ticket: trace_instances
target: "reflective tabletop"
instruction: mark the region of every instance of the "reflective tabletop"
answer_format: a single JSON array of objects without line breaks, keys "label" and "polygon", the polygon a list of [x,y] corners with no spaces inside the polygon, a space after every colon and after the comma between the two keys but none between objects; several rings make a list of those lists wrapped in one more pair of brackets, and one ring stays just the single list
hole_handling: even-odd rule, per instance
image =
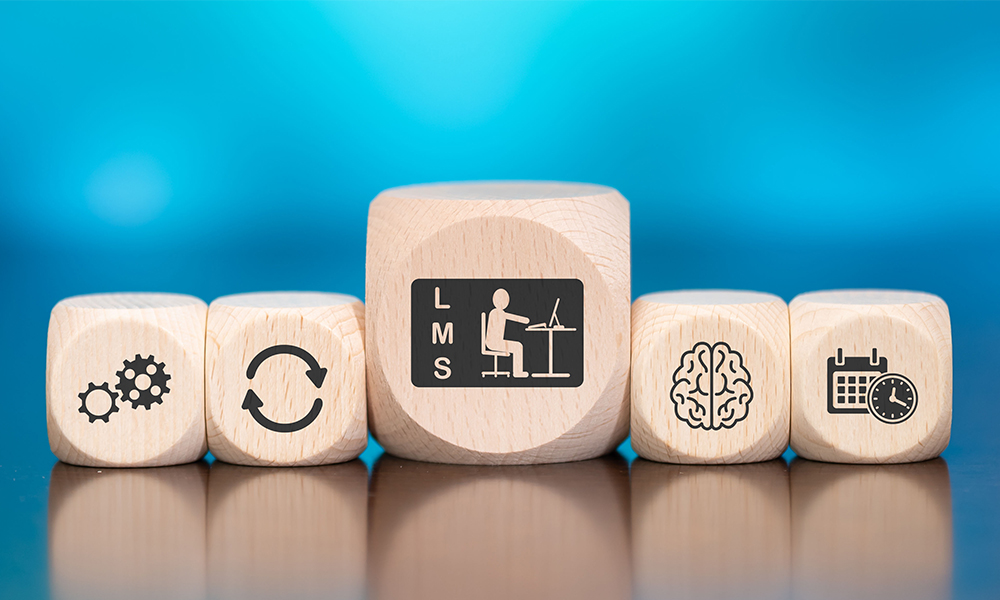
[{"label": "reflective tabletop", "polygon": [[[41,498],[22,498],[13,523],[19,529],[40,517],[46,534],[43,565],[32,565],[30,556],[8,557],[5,585],[11,595],[50,595],[55,598],[664,598],[938,598],[988,596],[995,574],[970,569],[956,549],[956,494],[967,505],[966,487],[984,467],[952,467],[946,459],[892,466],[850,466],[795,459],[736,466],[680,466],[626,458],[627,447],[611,456],[577,463],[516,467],[454,466],[413,462],[383,454],[338,465],[307,468],[257,468],[205,462],[155,469],[93,469],[57,463],[36,481]],[[15,579],[18,568],[35,568],[42,580]],[[5,552],[18,543],[6,538]]]}]

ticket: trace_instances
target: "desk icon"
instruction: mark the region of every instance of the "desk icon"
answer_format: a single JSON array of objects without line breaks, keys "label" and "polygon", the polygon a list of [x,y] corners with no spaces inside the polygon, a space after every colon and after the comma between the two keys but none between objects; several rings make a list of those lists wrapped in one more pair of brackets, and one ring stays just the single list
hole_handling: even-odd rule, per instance
[{"label": "desk icon", "polygon": [[564,326],[559,322],[557,314],[559,303],[561,299],[557,298],[550,318],[548,323],[538,323],[526,327],[526,331],[535,331],[548,332],[548,371],[544,373],[531,373],[532,377],[541,378],[566,378],[570,377],[570,373],[555,373],[553,367],[553,336],[555,332],[575,332],[577,328],[569,328]]},{"label": "desk icon", "polygon": [[[584,289],[581,281],[574,279],[417,279],[411,283],[411,381],[416,387],[577,387],[583,383]],[[541,336],[537,332],[547,333],[547,340]]]}]

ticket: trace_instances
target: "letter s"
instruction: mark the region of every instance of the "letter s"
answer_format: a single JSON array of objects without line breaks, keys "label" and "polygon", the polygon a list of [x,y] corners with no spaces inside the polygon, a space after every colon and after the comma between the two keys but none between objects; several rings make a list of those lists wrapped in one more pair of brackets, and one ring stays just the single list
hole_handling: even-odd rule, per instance
[{"label": "letter s", "polygon": [[434,372],[435,377],[442,380],[450,378],[452,372],[448,365],[450,365],[450,360],[446,357],[438,357],[433,363],[438,370]]}]

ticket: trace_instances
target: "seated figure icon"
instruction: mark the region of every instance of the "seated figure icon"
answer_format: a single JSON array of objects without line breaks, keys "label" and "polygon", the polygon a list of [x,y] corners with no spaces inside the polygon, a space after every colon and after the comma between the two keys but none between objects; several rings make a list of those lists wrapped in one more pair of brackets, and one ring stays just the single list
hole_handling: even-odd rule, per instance
[{"label": "seated figure icon", "polygon": [[490,311],[487,321],[485,332],[485,345],[488,350],[499,352],[512,356],[512,362],[513,378],[526,378],[530,375],[523,369],[523,346],[520,342],[504,339],[506,326],[508,321],[524,324],[529,324],[529,318],[506,312],[510,300],[508,292],[503,288],[498,288],[493,295],[493,302],[494,308]]}]

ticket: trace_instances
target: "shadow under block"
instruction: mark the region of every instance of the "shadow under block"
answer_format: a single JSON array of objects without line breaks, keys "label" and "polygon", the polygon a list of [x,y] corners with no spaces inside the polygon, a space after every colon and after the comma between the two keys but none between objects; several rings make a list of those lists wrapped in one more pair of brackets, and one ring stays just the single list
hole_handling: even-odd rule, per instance
[{"label": "shadow under block", "polygon": [[354,297],[337,294],[301,292],[243,294],[218,298],[209,306],[206,351],[206,406],[209,446],[213,456],[226,462],[254,466],[307,466],[343,462],[357,457],[367,445],[364,340],[364,305]]},{"label": "shadow under block", "polygon": [[569,461],[597,457],[614,449],[628,435],[628,404],[630,272],[629,209],[627,201],[612,188],[581,184],[531,182],[434,184],[383,191],[370,205],[367,248],[367,337],[369,416],[373,434],[387,451],[400,457],[435,462],[477,464],[522,464]]},{"label": "shadow under block", "polygon": [[174,467],[142,469],[92,469],[57,463],[52,469],[49,488],[48,528],[49,581],[52,598],[71,600],[156,599],[202,599],[206,597],[206,497],[209,475],[208,464],[200,462]]},{"label": "shadow under block", "polygon": [[368,470],[364,464],[356,460],[341,464],[299,468],[257,468],[214,462],[209,477],[207,551],[209,599],[291,598],[356,599],[365,597],[365,574],[368,522]]},{"label": "shadow under block", "polygon": [[793,598],[847,599],[874,598],[889,600],[936,600],[952,597],[953,555],[953,518],[948,466],[942,458],[913,464],[864,466],[820,463],[796,458],[790,468],[792,523]]},{"label": "shadow under block", "polygon": [[895,463],[923,461],[937,456],[949,445],[952,411],[952,342],[948,308],[940,297],[918,292],[884,290],[847,290],[808,293],[798,296],[790,304],[793,376],[791,446],[798,455],[813,460],[849,463]]},{"label": "shadow under block", "polygon": [[783,453],[789,441],[791,380],[788,306],[777,296],[754,292],[723,290],[693,290],[650,294],[640,297],[632,307],[631,445],[640,456],[655,461],[694,464],[726,464],[755,462],[774,459]]},{"label": "shadow under block", "polygon": [[49,322],[46,381],[47,428],[51,450],[61,460],[74,465],[108,467],[141,467],[175,465],[199,460],[207,450],[204,401],[204,364],[206,304],[195,297],[170,294],[102,294],[66,298],[53,308]]},{"label": "shadow under block", "polygon": [[712,466],[688,466],[661,464],[638,459],[631,465],[631,530],[634,598],[777,599],[790,597],[791,571],[789,477],[787,467],[783,460],[744,465]]},{"label": "shadow under block", "polygon": [[417,600],[439,598],[545,600],[556,598],[625,600],[631,597],[629,541],[628,464],[618,454],[576,463],[520,466],[451,465],[420,463],[383,455],[372,470],[369,539],[368,598],[375,600],[404,598]]}]

